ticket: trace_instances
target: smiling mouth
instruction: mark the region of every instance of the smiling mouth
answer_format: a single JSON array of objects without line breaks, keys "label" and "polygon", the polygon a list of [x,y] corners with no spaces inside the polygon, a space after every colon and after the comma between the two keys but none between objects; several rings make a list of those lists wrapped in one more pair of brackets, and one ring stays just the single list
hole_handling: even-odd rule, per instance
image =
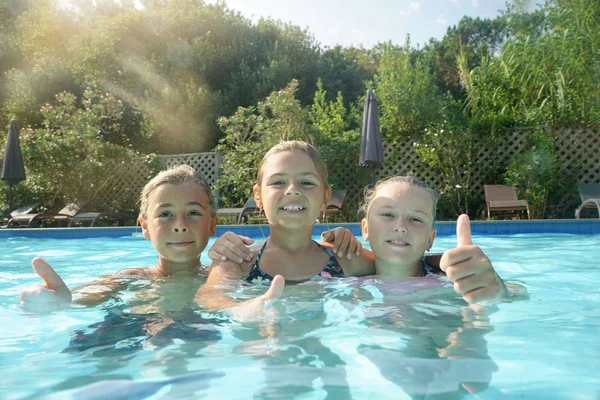
[{"label": "smiling mouth", "polygon": [[410,246],[410,243],[404,241],[398,240],[387,240],[386,242],[396,246]]},{"label": "smiling mouth", "polygon": [[301,211],[305,210],[305,207],[298,205],[288,205],[281,208],[282,209],[286,211]]}]

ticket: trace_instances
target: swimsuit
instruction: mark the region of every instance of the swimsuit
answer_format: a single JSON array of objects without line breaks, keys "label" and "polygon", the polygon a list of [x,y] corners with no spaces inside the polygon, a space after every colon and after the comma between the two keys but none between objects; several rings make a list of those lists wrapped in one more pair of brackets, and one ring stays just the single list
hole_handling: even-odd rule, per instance
[{"label": "swimsuit", "polygon": [[[317,280],[325,278],[325,279],[333,277],[340,277],[344,276],[344,272],[340,266],[336,257],[331,250],[316,242],[314,243],[329,255],[329,259],[322,272],[311,279],[312,280]],[[258,253],[246,280],[248,282],[254,283],[263,282],[269,282],[274,278],[262,270],[259,265],[262,253],[266,246],[268,239],[260,249]]]}]

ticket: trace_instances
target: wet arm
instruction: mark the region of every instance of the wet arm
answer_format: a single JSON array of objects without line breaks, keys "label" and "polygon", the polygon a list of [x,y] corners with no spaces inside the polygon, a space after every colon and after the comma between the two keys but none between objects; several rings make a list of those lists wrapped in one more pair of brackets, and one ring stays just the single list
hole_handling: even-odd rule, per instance
[{"label": "wet arm", "polygon": [[209,275],[206,282],[200,287],[196,294],[196,302],[204,308],[210,311],[220,310],[233,307],[240,304],[233,300],[227,293],[232,291],[236,286],[242,276],[241,268],[238,264],[231,261],[225,261],[219,262],[217,261],[212,264]]}]

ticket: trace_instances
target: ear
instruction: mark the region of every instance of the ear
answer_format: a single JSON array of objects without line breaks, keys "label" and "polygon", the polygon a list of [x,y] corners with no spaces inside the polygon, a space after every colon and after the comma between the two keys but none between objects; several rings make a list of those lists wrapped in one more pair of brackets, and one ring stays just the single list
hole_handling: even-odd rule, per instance
[{"label": "ear", "polygon": [[364,240],[367,241],[369,240],[369,233],[368,226],[368,222],[367,218],[363,218],[361,222],[362,234]]},{"label": "ear", "polygon": [[431,235],[429,239],[428,248],[428,250],[430,250],[436,237],[437,233],[438,232],[434,229],[433,228]]},{"label": "ear", "polygon": [[325,192],[324,204],[325,208],[326,208],[328,204],[330,199],[331,199],[332,191],[331,187],[327,187],[326,191]]},{"label": "ear", "polygon": [[260,196],[260,188],[259,186],[255,184],[253,187],[253,193],[255,201],[256,204],[258,208],[262,210],[263,208],[262,200]]},{"label": "ear", "polygon": [[215,215],[210,222],[210,236],[214,236],[216,234],[217,224],[217,216]]},{"label": "ear", "polygon": [[150,239],[150,234],[149,234],[147,222],[145,220],[141,215],[138,219],[140,225],[142,229],[143,237],[147,239]]}]

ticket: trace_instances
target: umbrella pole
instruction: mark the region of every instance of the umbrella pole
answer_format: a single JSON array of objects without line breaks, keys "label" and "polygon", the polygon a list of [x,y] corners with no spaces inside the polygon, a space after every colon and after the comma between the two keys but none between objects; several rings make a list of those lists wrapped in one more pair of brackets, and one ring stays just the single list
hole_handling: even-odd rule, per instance
[{"label": "umbrella pole", "polygon": [[12,210],[12,186],[13,185],[9,184],[8,199],[9,206],[8,211],[9,214]]}]

